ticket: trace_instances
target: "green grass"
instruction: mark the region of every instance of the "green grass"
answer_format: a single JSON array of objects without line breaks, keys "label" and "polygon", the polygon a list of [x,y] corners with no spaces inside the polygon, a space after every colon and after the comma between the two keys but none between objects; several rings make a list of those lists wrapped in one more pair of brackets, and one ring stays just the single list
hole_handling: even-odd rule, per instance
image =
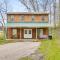
[{"label": "green grass", "polygon": [[2,44],[13,43],[15,41],[11,40],[6,40],[4,35],[3,31],[0,31],[0,46]]},{"label": "green grass", "polygon": [[0,31],[0,44],[4,44],[5,42],[3,31]]},{"label": "green grass", "polygon": [[41,43],[42,43],[40,47],[39,46],[39,51],[43,53],[44,57],[44,60],[60,60],[60,43],[58,42],[60,42],[56,34],[55,35],[54,33],[53,38],[52,40],[46,39],[48,40],[44,40],[42,41],[41,39]]}]

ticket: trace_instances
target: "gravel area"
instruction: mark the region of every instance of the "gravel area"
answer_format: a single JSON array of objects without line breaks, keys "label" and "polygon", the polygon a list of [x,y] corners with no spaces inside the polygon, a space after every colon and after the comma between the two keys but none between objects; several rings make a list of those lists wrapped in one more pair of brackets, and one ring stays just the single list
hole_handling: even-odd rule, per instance
[{"label": "gravel area", "polygon": [[24,57],[29,55],[35,52],[40,44],[40,42],[18,42],[14,43],[7,43],[9,44],[0,45],[0,60],[17,60],[21,57]]}]

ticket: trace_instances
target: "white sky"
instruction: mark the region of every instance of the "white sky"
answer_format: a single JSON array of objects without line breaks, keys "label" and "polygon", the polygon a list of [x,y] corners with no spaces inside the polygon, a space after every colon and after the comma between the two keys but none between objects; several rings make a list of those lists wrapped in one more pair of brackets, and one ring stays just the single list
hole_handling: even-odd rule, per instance
[{"label": "white sky", "polygon": [[8,10],[11,11],[15,11],[13,12],[19,11],[20,12],[27,11],[25,7],[17,0],[8,0]]}]

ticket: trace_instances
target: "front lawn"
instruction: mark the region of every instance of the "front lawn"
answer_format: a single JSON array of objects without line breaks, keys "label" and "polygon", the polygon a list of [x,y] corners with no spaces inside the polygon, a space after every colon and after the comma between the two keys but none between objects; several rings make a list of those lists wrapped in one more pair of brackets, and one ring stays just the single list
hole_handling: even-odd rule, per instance
[{"label": "front lawn", "polygon": [[[60,60],[60,40],[58,39],[58,37],[57,37],[58,35],[55,34],[53,35],[53,39],[52,40],[47,39],[47,40],[43,40],[43,41],[41,40],[41,42],[42,43],[41,46],[39,47],[39,51],[43,53],[44,56],[44,60]],[[55,32],[54,32],[55,33]]]},{"label": "front lawn", "polygon": [[0,31],[0,44],[4,44],[5,42],[3,31]]}]

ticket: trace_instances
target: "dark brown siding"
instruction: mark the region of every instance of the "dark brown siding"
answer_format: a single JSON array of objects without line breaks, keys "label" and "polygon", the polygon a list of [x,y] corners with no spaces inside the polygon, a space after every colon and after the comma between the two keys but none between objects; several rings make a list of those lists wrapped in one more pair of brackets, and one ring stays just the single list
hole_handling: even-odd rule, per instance
[{"label": "dark brown siding", "polygon": [[13,29],[9,28],[7,30],[7,38],[11,39],[12,37],[12,30]]},{"label": "dark brown siding", "polygon": [[21,39],[25,38],[24,37],[24,29],[23,28],[19,29],[21,30],[20,34],[21,32]]},{"label": "dark brown siding", "polygon": [[32,38],[35,39],[36,37],[36,28],[33,28],[32,31]]},{"label": "dark brown siding", "polygon": [[12,39],[13,38],[13,34],[12,36],[13,32],[12,34],[13,29],[17,29],[17,39],[20,39],[20,28],[8,28],[7,31],[7,37],[8,39]]},{"label": "dark brown siding", "polygon": [[17,38],[20,39],[20,28],[17,28]]},{"label": "dark brown siding", "polygon": [[[13,38],[12,34],[12,30],[15,29],[17,29],[17,39],[23,39],[24,39],[24,29],[32,29],[32,39],[36,39],[36,28],[8,28],[7,31],[7,37],[8,39],[12,39]],[[39,29],[43,29],[43,33],[44,35],[48,35],[48,28],[37,28]],[[21,38],[20,38],[20,34],[21,34]],[[37,38],[39,37],[38,35]],[[39,33],[39,32],[38,31],[38,33]]]},{"label": "dark brown siding", "polygon": [[48,28],[44,28],[43,30],[43,34],[46,35],[48,35]]}]

